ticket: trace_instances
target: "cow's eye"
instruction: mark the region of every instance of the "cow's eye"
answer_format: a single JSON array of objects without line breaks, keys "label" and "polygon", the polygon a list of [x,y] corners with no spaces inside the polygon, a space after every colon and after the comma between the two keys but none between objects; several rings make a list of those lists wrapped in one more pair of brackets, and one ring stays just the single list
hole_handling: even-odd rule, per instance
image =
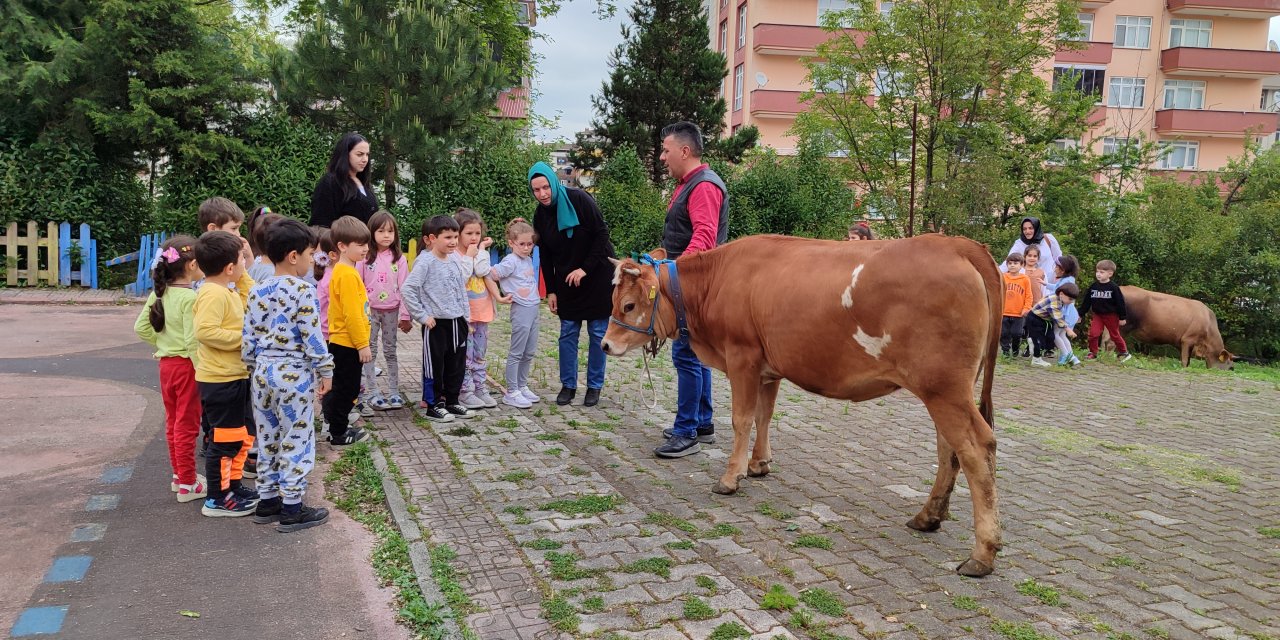
[{"label": "cow's eye", "polygon": [[623,312],[628,314],[632,312],[635,308],[635,303],[629,303],[624,304]]}]

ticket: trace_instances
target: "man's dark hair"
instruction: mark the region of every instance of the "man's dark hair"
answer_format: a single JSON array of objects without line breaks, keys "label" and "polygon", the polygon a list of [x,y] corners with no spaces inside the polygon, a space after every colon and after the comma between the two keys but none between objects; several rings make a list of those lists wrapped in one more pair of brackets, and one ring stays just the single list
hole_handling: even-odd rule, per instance
[{"label": "man's dark hair", "polygon": [[669,136],[673,136],[681,143],[689,147],[695,157],[700,157],[703,155],[704,147],[702,134],[698,126],[692,122],[682,121],[667,126],[660,132],[663,139]]},{"label": "man's dark hair", "polygon": [[268,258],[274,265],[283,262],[291,252],[305,253],[306,249],[317,246],[317,238],[310,228],[298,220],[291,218],[285,218],[270,225],[265,232],[265,251]]},{"label": "man's dark hair", "polygon": [[437,236],[446,230],[451,230],[457,232],[461,229],[455,218],[448,216],[438,215],[424,221],[422,228],[422,234],[424,238],[430,236]]},{"label": "man's dark hair", "polygon": [[1057,288],[1057,293],[1061,293],[1066,295],[1073,300],[1078,299],[1080,292],[1079,287],[1074,283],[1067,283]]},{"label": "man's dark hair", "polygon": [[230,264],[236,263],[240,258],[242,246],[242,241],[240,237],[227,231],[215,230],[204,233],[196,242],[194,248],[196,260],[202,271],[208,276],[214,276],[220,274]]}]

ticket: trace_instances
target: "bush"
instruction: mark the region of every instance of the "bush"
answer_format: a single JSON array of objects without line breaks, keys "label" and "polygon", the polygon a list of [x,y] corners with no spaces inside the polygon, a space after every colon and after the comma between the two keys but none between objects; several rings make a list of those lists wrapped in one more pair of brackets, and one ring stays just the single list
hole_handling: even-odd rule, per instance
[{"label": "bush", "polygon": [[659,190],[649,182],[646,168],[641,162],[634,148],[624,145],[606,162],[596,174],[595,195],[609,229],[612,242],[618,255],[625,256],[633,252],[648,252],[661,244],[666,205]]},{"label": "bush", "polygon": [[840,166],[827,159],[820,149],[812,145],[802,145],[798,156],[779,156],[772,148],[757,152],[725,176],[730,190],[730,237],[768,233],[823,238],[843,238],[853,218],[855,195],[839,176]]}]

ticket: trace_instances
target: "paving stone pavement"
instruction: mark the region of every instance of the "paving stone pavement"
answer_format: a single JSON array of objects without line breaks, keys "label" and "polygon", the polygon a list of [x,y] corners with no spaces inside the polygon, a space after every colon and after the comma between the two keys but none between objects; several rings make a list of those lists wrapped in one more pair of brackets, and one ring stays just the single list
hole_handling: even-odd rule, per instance
[{"label": "paving stone pavement", "polygon": [[[920,508],[936,471],[935,432],[921,402],[904,392],[859,405],[820,398],[784,384],[772,432],[774,472],[765,479],[745,479],[737,496],[714,496],[709,490],[722,471],[734,437],[727,417],[717,417],[717,443],[684,460],[659,461],[650,454],[673,415],[675,383],[666,349],[651,367],[662,407],[650,410],[643,398],[650,390],[638,356],[611,360],[603,400],[597,408],[555,407],[557,319],[544,311],[532,387],[547,399],[528,411],[501,406],[474,420],[431,425],[405,410],[380,413],[372,421],[406,479],[411,503],[432,542],[454,548],[461,584],[474,603],[464,622],[482,638],[707,638],[723,623],[737,623],[754,638],[1267,638],[1280,637],[1280,542],[1260,534],[1259,528],[1280,526],[1280,386],[1230,377],[1142,371],[1099,362],[1078,370],[1043,370],[1021,363],[999,364],[995,388],[999,445],[997,474],[1004,542],[994,575],[975,581],[953,573],[972,545],[971,505],[962,477],[952,504],[953,520],[937,533],[918,533],[903,526]],[[402,390],[417,399],[421,342],[417,331],[400,335]],[[490,375],[501,378],[509,330],[504,318],[492,325],[489,359]],[[728,384],[718,373],[714,384],[717,416],[728,416]],[[775,585],[801,601],[764,595]]]}]

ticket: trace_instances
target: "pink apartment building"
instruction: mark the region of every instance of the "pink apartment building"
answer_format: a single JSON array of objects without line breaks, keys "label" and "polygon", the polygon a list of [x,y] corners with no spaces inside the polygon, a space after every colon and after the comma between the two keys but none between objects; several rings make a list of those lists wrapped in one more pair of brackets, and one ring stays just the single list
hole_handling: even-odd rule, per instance
[{"label": "pink apartment building", "polygon": [[[1052,72],[1055,77],[1071,77],[1098,96],[1099,105],[1082,140],[1060,141],[1063,146],[1085,144],[1100,152],[1114,150],[1140,134],[1168,148],[1152,169],[1179,172],[1212,170],[1223,166],[1228,157],[1241,154],[1245,136],[1261,140],[1274,136],[1280,115],[1272,110],[1277,84],[1272,76],[1280,75],[1280,52],[1267,50],[1269,18],[1280,16],[1280,0],[1084,0],[1080,16],[1086,32],[1084,49],[1058,53]],[[761,142],[783,153],[794,153],[795,140],[786,133],[805,106],[798,98],[809,87],[803,62],[828,35],[818,26],[825,12],[849,8],[845,0],[711,0],[711,46],[725,53],[729,66],[724,88],[728,108],[726,123],[728,130],[753,123],[760,130]],[[889,10],[894,2],[880,1],[881,12]]]}]

